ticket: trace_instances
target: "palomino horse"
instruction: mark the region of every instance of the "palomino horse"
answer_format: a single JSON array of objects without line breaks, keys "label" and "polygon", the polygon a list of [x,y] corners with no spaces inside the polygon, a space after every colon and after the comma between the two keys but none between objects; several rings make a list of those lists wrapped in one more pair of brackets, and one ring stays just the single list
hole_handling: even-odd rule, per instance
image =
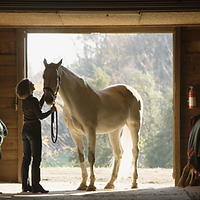
[{"label": "palomino horse", "polygon": [[[132,188],[136,188],[138,175],[137,172],[137,163],[139,152],[138,144],[139,142],[139,134],[142,118],[142,100],[139,94],[135,90],[128,86],[124,85],[119,85],[111,86],[103,90],[97,90],[93,88],[83,79],[76,75],[68,69],[62,66],[62,59],[58,64],[52,63],[48,64],[45,58],[44,61],[45,69],[43,75],[45,100],[48,105],[53,105],[58,91],[64,103],[63,114],[64,122],[69,129],[73,140],[77,148],[78,156],[82,172],[82,181],[78,189],[92,191],[96,190],[95,184],[95,177],[93,168],[95,160],[95,152],[96,134],[109,133],[110,141],[113,147],[114,163],[112,175],[110,180],[104,189],[114,189],[114,182],[117,178],[120,164],[123,152],[122,146],[120,140],[120,135],[125,124],[130,129],[132,144],[132,151],[134,163],[134,167]],[[88,175],[85,163],[83,139],[83,135],[86,135],[88,146],[88,159],[90,166],[90,183],[87,187],[87,181]],[[132,162],[131,157],[128,161]]]}]

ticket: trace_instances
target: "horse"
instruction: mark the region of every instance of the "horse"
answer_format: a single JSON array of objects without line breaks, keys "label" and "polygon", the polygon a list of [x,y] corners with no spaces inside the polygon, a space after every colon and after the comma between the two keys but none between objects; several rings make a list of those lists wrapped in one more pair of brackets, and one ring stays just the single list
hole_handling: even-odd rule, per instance
[{"label": "horse", "polygon": [[[131,136],[132,144],[133,165],[134,165],[132,188],[137,188],[137,181],[138,177],[137,166],[139,151],[139,134],[141,127],[143,106],[142,99],[138,92],[129,86],[121,84],[110,86],[102,90],[96,90],[84,79],[80,77],[62,65],[62,59],[57,63],[52,63],[48,64],[46,59],[43,61],[45,68],[43,72],[43,89],[45,97],[45,100],[48,105],[52,105],[55,101],[58,92],[64,102],[63,113],[63,118],[64,122],[69,129],[72,138],[76,146],[82,174],[82,180],[77,190],[96,191],[95,182],[94,166],[95,160],[95,152],[96,134],[100,134],[109,133],[109,137],[113,150],[114,160],[112,174],[110,180],[105,187],[105,189],[115,189],[114,183],[117,178],[121,160],[124,151],[120,139],[121,134],[123,127],[127,127]],[[90,178],[89,187],[87,184],[88,175],[85,162],[83,139],[83,135],[86,135],[88,146],[88,160],[90,167]],[[128,161],[132,163],[131,157]]]}]

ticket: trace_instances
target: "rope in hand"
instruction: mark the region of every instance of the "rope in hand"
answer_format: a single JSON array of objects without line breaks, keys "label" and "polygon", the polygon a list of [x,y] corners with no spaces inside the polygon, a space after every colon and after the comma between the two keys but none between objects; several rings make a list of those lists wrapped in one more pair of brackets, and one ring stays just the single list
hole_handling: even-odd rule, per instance
[{"label": "rope in hand", "polygon": [[53,143],[56,143],[58,136],[58,117],[57,108],[55,112],[56,115],[56,132],[54,135],[54,112],[52,113],[51,114],[51,138]]}]

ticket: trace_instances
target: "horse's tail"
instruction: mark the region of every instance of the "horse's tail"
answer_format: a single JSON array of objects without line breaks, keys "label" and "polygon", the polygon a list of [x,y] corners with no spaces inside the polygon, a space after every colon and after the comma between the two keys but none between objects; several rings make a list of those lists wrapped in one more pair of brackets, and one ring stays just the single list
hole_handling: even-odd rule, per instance
[{"label": "horse's tail", "polygon": [[122,135],[121,138],[122,147],[124,151],[123,154],[121,161],[121,163],[119,169],[118,177],[119,179],[124,178],[128,178],[128,177],[130,173],[131,168],[132,170],[132,159],[133,161],[132,152],[132,141],[131,134],[129,128],[125,125],[123,129]]}]

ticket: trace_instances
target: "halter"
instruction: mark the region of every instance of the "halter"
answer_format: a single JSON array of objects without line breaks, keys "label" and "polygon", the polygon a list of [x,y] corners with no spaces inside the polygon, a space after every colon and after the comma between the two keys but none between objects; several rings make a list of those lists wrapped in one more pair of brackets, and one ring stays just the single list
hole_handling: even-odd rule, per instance
[{"label": "halter", "polygon": [[[58,119],[57,108],[55,112],[56,114],[56,134],[54,135],[53,127],[54,125],[54,111],[51,115],[51,138],[53,143],[56,143],[58,136]],[[57,92],[58,92],[60,87],[61,79],[60,75],[58,75],[57,78],[57,86],[55,92],[49,87],[44,87],[43,90],[47,90],[51,92],[54,98],[53,106],[54,104],[55,106],[55,100],[57,96]]]},{"label": "halter", "polygon": [[58,92],[60,87],[61,79],[60,75],[58,75],[57,78],[57,86],[55,92],[49,87],[44,87],[43,90],[47,90],[51,92],[54,98],[54,102],[57,96],[57,92]]}]

